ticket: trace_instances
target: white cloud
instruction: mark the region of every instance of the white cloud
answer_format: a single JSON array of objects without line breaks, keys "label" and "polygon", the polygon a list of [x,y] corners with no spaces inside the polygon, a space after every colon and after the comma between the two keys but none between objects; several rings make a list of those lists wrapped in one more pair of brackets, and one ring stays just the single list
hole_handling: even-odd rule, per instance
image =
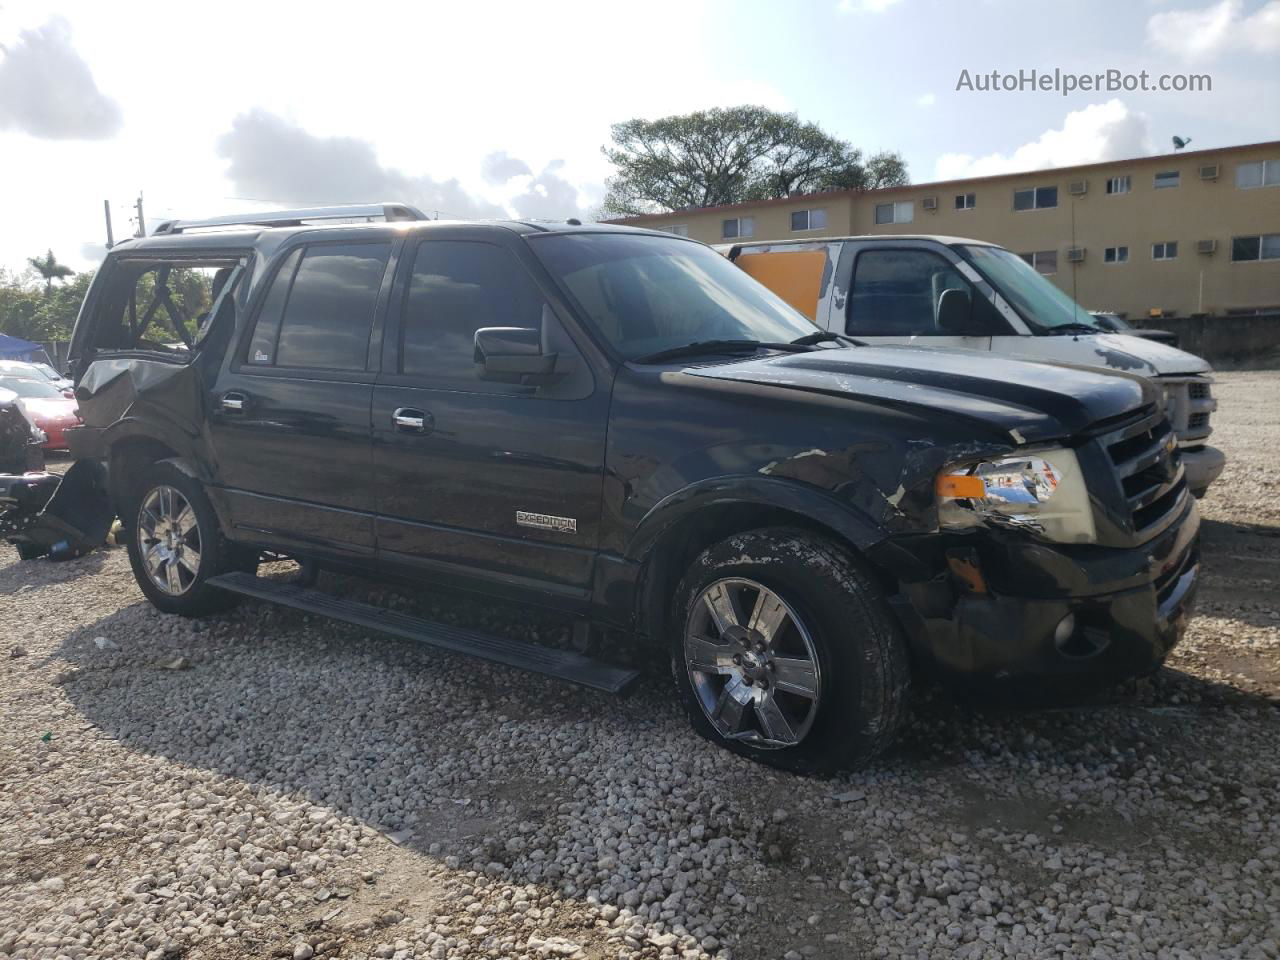
[{"label": "white cloud", "polygon": [[937,99],[935,94],[931,92],[927,92],[920,95],[915,99],[915,103],[918,107],[925,108],[931,107],[935,105]]},{"label": "white cloud", "polygon": [[60,18],[53,18],[41,27],[21,32],[16,43],[8,48],[0,47],[4,54],[0,64],[0,129],[15,128],[32,136],[47,139],[106,139],[114,136],[122,126],[122,114],[116,102],[99,91],[89,67],[72,45],[70,25]]},{"label": "white cloud", "polygon": [[1036,139],[1007,154],[997,152],[981,156],[959,153],[945,153],[936,160],[935,175],[940,180],[1076,165],[1142,155],[1153,152],[1147,116],[1132,111],[1119,99],[1112,100],[1068,113],[1060,128],[1047,130]]},{"label": "white cloud", "polygon": [[837,7],[838,12],[843,13],[861,12],[872,13],[881,13],[901,0],[839,0]]},{"label": "white cloud", "polygon": [[1161,51],[1191,62],[1209,61],[1227,52],[1280,53],[1280,0],[1270,0],[1251,14],[1245,15],[1243,0],[1221,0],[1204,8],[1156,13],[1148,19],[1146,33],[1149,44]]},{"label": "white cloud", "polygon": [[482,162],[482,175],[487,183],[494,185],[502,185],[519,176],[532,176],[532,172],[527,163],[517,158],[511,156],[505,151],[496,151],[487,155]]},{"label": "white cloud", "polygon": [[502,208],[468,194],[455,179],[439,181],[427,176],[410,176],[381,164],[371,142],[352,137],[319,137],[265,110],[254,109],[235,118],[231,130],[218,139],[218,153],[228,161],[227,176],[238,195],[278,203],[321,204],[401,200],[448,218],[493,217],[505,214]]},{"label": "white cloud", "polygon": [[466,189],[458,179],[438,180],[426,175],[409,175],[381,163],[371,142],[353,137],[320,137],[266,110],[254,109],[235,118],[231,130],[218,139],[218,153],[228,161],[227,176],[239,196],[282,204],[330,204],[395,200],[411,204],[444,218],[476,218],[517,216],[522,218],[561,219],[585,216],[578,187],[562,175],[564,161],[556,158],[535,175],[528,163],[501,150],[489,154],[481,162],[482,177],[492,186],[514,184],[517,191],[499,199],[478,195]]}]

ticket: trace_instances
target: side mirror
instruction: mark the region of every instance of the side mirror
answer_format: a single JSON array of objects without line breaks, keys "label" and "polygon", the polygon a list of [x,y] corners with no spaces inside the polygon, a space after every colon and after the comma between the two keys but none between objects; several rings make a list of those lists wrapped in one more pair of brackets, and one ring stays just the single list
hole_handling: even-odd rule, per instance
[{"label": "side mirror", "polygon": [[968,290],[949,288],[942,291],[937,304],[936,325],[940,331],[955,335],[985,335],[986,331],[978,330],[972,320],[972,301]]},{"label": "side mirror", "polygon": [[476,330],[474,342],[474,358],[481,379],[532,386],[550,384],[564,374],[557,371],[557,354],[543,352],[541,331],[533,328],[511,327],[489,327]]}]

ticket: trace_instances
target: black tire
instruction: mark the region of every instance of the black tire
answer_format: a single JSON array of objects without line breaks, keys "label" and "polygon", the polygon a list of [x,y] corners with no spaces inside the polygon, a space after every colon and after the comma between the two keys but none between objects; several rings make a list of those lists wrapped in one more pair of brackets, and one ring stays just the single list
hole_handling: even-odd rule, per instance
[{"label": "black tire", "polygon": [[[891,744],[904,715],[911,677],[906,644],[876,582],[856,557],[829,540],[799,529],[778,526],[735,535],[707,549],[694,561],[676,591],[670,626],[673,679],[695,732],[731,751],[772,766],[800,773],[828,773],[864,765]],[[769,662],[770,645],[761,647],[763,634],[740,629],[755,641],[736,635],[733,643],[756,644],[762,652],[751,656],[749,666],[726,666],[722,651],[737,647],[714,645],[716,670],[695,673],[686,658],[685,631],[703,634],[726,621],[713,611],[727,591],[738,591],[732,606],[761,605],[766,594],[787,609],[777,634],[777,647],[792,646],[793,653],[779,652]],[[727,688],[736,683],[738,693],[751,697],[771,697],[782,706],[785,733],[800,736],[786,746],[729,738],[717,729],[703,703],[722,703]],[[793,665],[815,659],[811,681],[817,696],[811,700],[783,689],[783,663]],[[733,706],[732,713],[755,718],[756,732],[779,728],[762,716],[763,700],[751,700],[747,706]],[[737,723],[738,735],[752,736],[750,718]],[[751,690],[746,689],[748,671],[758,671]],[[741,610],[739,620],[750,620],[750,614]],[[773,677],[772,692],[762,690]],[[734,662],[749,653],[734,654]],[[717,721],[726,726],[722,712]]]},{"label": "black tire", "polygon": [[[216,513],[199,482],[168,462],[156,462],[142,471],[141,480],[128,499],[129,511],[126,522],[127,550],[136,581],[150,602],[162,612],[190,617],[197,617],[228,609],[238,601],[235,594],[209,586],[206,580],[219,574],[236,570],[254,571],[257,555],[231,544],[223,537]],[[183,582],[181,592],[166,592],[152,580],[143,555],[146,532],[141,519],[142,509],[152,494],[163,488],[177,491],[191,508],[198,537],[198,559],[194,573],[183,566],[178,572]]]}]

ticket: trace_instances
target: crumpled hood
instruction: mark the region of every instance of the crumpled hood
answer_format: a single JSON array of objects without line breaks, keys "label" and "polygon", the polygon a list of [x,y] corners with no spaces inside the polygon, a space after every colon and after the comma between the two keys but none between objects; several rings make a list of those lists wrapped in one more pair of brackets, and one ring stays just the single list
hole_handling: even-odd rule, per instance
[{"label": "crumpled hood", "polygon": [[979,421],[1004,431],[1017,443],[1050,440],[1069,436],[1099,421],[1124,414],[1157,400],[1155,390],[1146,379],[1058,364],[1023,362],[982,352],[910,346],[882,346],[822,350],[692,368],[684,372],[695,376],[749,382],[792,389],[838,395],[891,405],[923,407]]}]

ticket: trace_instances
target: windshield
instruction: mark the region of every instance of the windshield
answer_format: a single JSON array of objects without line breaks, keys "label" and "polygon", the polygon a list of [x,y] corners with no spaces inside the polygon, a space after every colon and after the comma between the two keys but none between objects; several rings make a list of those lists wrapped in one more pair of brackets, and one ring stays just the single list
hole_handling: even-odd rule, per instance
[{"label": "windshield", "polygon": [[747,340],[785,343],[816,332],[816,325],[711,249],[685,240],[625,234],[545,234],[531,239],[530,246],[599,332],[624,357],[630,359],[702,340]]},{"label": "windshield", "polygon": [[1037,333],[1072,325],[1081,325],[1104,333],[1104,328],[1096,322],[1092,315],[1019,256],[1003,248],[987,246],[963,245],[957,248],[1011,304]]},{"label": "windshield", "polygon": [[49,380],[54,381],[62,379],[60,374],[52,367],[47,364],[39,363],[35,363],[31,365]]},{"label": "windshield", "polygon": [[0,387],[13,391],[23,398],[63,398],[62,393],[47,381],[6,377],[0,380]]}]

